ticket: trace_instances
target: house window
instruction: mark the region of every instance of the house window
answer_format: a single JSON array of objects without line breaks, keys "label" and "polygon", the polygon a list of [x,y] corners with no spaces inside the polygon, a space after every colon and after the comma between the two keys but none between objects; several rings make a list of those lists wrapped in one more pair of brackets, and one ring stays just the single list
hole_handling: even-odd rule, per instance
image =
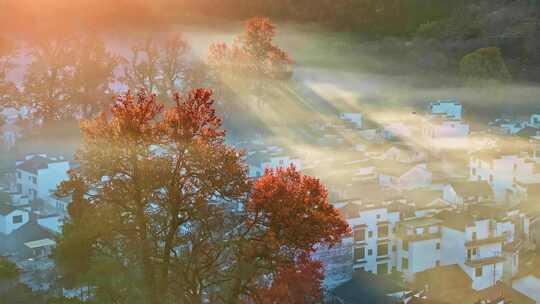
[{"label": "house window", "polygon": [[467,250],[467,259],[469,260],[473,259],[471,258],[477,255],[477,248],[470,248],[468,249]]},{"label": "house window", "polygon": [[402,259],[402,270],[408,270],[408,259],[404,257]]},{"label": "house window", "polygon": [[388,265],[387,263],[383,263],[381,264],[377,264],[377,274],[388,274]]},{"label": "house window", "polygon": [[21,176],[22,176],[20,171],[18,171],[17,174],[17,178],[19,178],[20,180]]},{"label": "house window", "polygon": [[408,241],[403,241],[402,244],[402,249],[405,251],[407,251],[409,247]]},{"label": "house window", "polygon": [[377,252],[378,256],[384,256],[388,255],[388,244],[384,243],[386,244],[378,244],[377,248]]},{"label": "house window", "polygon": [[476,240],[477,238],[477,232],[473,232],[472,235],[472,240]]},{"label": "house window", "polygon": [[379,215],[378,213],[376,216],[377,219],[380,219],[381,217],[380,213]]},{"label": "house window", "polygon": [[372,256],[373,254],[373,250],[372,249],[368,249],[368,256]]},{"label": "house window", "polygon": [[438,267],[440,266],[440,262],[438,259],[435,263],[435,266]]},{"label": "house window", "polygon": [[354,238],[355,242],[361,242],[365,240],[365,230],[363,229],[356,229],[358,230],[354,230]]},{"label": "house window", "polygon": [[483,268],[481,267],[477,267],[479,268],[475,268],[475,276],[477,277],[481,277],[483,274]]},{"label": "house window", "polygon": [[440,250],[440,243],[436,243],[436,250]]},{"label": "house window", "polygon": [[363,260],[365,257],[365,248],[363,247],[359,247],[354,249],[354,258],[356,261],[359,260]]},{"label": "house window", "polygon": [[368,238],[372,238],[373,236],[373,231],[369,231],[368,234]]},{"label": "house window", "polygon": [[13,224],[18,224],[23,222],[23,216],[21,215],[16,215],[18,216],[13,216],[12,221]]},{"label": "house window", "polygon": [[393,252],[397,251],[397,246],[395,245],[392,246],[392,251],[395,251]]},{"label": "house window", "polygon": [[383,238],[388,236],[388,226],[386,225],[382,225],[384,226],[379,226],[378,229],[378,236],[379,238]]},{"label": "house window", "polygon": [[37,177],[32,177],[32,180],[33,184],[37,184]]},{"label": "house window", "polygon": [[17,184],[17,191],[18,193],[22,193],[22,185],[21,184]]}]

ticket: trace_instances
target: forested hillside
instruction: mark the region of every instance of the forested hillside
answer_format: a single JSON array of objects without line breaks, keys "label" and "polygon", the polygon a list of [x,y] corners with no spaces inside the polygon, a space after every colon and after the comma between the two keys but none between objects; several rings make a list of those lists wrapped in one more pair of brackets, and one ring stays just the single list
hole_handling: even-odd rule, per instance
[{"label": "forested hillside", "polygon": [[[403,59],[421,68],[448,73],[457,73],[458,64],[462,57],[480,48],[489,47],[499,47],[514,80],[540,81],[540,51],[540,35],[539,18],[540,2],[535,0],[458,0],[454,1],[434,0],[278,0],[271,1],[265,0],[211,0],[189,1],[163,0],[149,1],[137,0],[91,1],[87,0],[71,1],[44,0],[39,2],[27,0],[20,1],[8,0],[0,4],[0,27],[12,30],[32,32],[45,26],[68,29],[77,29],[83,27],[112,29],[125,28],[130,30],[163,27],[173,25],[198,23],[207,26],[219,26],[225,22],[240,22],[252,16],[267,16],[279,22],[310,24],[336,31],[349,33],[345,44],[353,48],[366,45],[376,50],[383,49],[393,57],[392,50],[398,50]],[[64,16],[60,19],[55,17],[59,12]],[[373,41],[383,43],[374,46]]]}]

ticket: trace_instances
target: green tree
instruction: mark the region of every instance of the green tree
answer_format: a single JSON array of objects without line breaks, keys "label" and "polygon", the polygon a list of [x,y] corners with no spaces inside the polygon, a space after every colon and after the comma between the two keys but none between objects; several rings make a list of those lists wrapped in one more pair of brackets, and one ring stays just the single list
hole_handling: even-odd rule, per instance
[{"label": "green tree", "polygon": [[512,79],[509,71],[502,56],[500,49],[493,47],[488,47],[476,50],[464,56],[461,60],[459,66],[461,76],[468,84],[477,84],[493,82],[502,82]]},{"label": "green tree", "polygon": [[19,273],[19,271],[15,263],[12,262],[5,258],[1,257],[0,258],[0,280],[12,280],[18,277]]}]

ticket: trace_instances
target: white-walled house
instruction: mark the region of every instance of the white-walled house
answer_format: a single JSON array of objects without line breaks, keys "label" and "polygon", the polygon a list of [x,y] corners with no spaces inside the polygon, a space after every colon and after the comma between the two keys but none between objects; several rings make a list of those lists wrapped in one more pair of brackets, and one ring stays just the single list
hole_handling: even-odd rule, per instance
[{"label": "white-walled house", "polygon": [[454,182],[447,185],[443,188],[443,199],[448,202],[455,205],[462,205],[466,204],[484,202],[493,200],[493,191],[489,184],[485,181],[466,181],[462,182]]},{"label": "white-walled house", "polygon": [[471,156],[470,161],[470,180],[475,181],[487,181],[491,186],[494,191],[494,197],[497,202],[518,202],[524,198],[524,194],[518,191],[524,187],[518,187],[518,184],[524,185],[540,183],[540,164],[535,161],[528,153],[519,153],[521,154],[498,152],[479,152]]},{"label": "white-walled house", "polygon": [[442,100],[430,103],[429,109],[432,115],[440,116],[446,119],[455,120],[461,120],[463,112],[463,106],[458,102],[454,100]]},{"label": "white-walled house", "polygon": [[286,168],[292,165],[298,170],[302,170],[302,164],[300,158],[293,158],[287,155],[282,154],[278,153],[271,154],[262,152],[254,152],[256,153],[247,156],[249,167],[249,177],[258,177],[263,175],[265,170],[268,169]]},{"label": "white-walled house", "polygon": [[427,160],[427,154],[425,151],[409,146],[392,146],[386,150],[380,155],[376,159],[395,161],[397,162],[408,163],[416,163]]},{"label": "white-walled house", "polygon": [[0,234],[7,235],[11,234],[14,231],[18,229],[24,225],[29,222],[29,212],[25,210],[19,209],[10,205],[2,204],[0,207]]},{"label": "white-walled house", "polygon": [[529,217],[517,209],[500,208],[493,205],[480,203],[468,206],[465,211],[458,211],[454,208],[436,208],[435,212],[418,215],[414,205],[409,204],[408,200],[391,199],[380,203],[365,203],[359,200],[353,200],[334,204],[347,221],[352,231],[351,235],[343,238],[340,244],[332,249],[318,250],[316,256],[321,257],[326,271],[332,275],[324,279],[326,286],[335,286],[349,277],[354,270],[362,270],[376,274],[386,274],[396,270],[402,273],[408,281],[414,282],[418,273],[445,266],[455,266],[470,280],[469,285],[472,290],[484,290],[493,286],[500,281],[509,282],[517,274],[519,267],[519,252],[529,240]]},{"label": "white-walled house", "polygon": [[452,213],[444,219],[442,226],[442,246],[441,263],[443,266],[456,264],[472,279],[472,289],[477,290],[481,290],[493,286],[499,281],[503,280],[503,265],[506,260],[503,253],[503,242],[506,240],[507,236],[493,228],[492,223],[489,219],[476,220],[466,213]]},{"label": "white-walled house", "polygon": [[37,224],[44,228],[45,228],[55,233],[61,233],[62,231],[62,227],[64,223],[64,216],[55,214],[50,215],[40,216],[37,219]]},{"label": "white-walled house", "polygon": [[417,217],[404,220],[397,223],[397,230],[395,234],[396,254],[396,262],[397,270],[403,273],[405,278],[410,281],[414,281],[416,274],[433,268],[456,265],[471,279],[471,288],[475,290],[482,290],[493,286],[499,281],[503,280],[508,281],[517,273],[519,265],[519,252],[528,237],[528,217],[516,210],[497,209],[492,206],[484,205],[477,205],[465,212],[442,211],[434,216]]},{"label": "white-walled house", "polygon": [[51,196],[57,188],[60,183],[69,179],[68,172],[70,168],[69,162],[62,157],[50,157],[44,154],[26,156],[24,160],[17,161],[16,166],[16,172],[17,192],[27,196],[32,200],[41,199],[47,203],[51,200]]},{"label": "white-walled house", "polygon": [[430,186],[432,180],[432,173],[427,169],[427,165],[425,163],[419,164],[408,164],[393,162],[385,162],[377,167],[377,171],[379,172],[379,184],[383,187],[388,187],[400,190],[408,190]]},{"label": "white-walled house", "polygon": [[416,273],[439,266],[441,262],[441,232],[440,228],[441,220],[431,217],[422,217],[399,222],[396,237],[396,252],[397,270],[402,272],[407,280],[412,281]]},{"label": "white-walled house", "polygon": [[[365,206],[358,211],[358,216],[352,217],[347,220],[353,231],[352,239],[353,247],[353,268],[356,270],[360,269],[377,274],[389,274],[395,265],[393,236],[397,222],[400,220],[399,211],[390,209],[385,207]],[[350,204],[348,213],[350,214],[350,209],[354,210],[354,206]]]},{"label": "white-walled house", "polygon": [[68,207],[71,202],[71,197],[59,197],[55,195],[51,195],[47,203],[51,207],[58,213],[61,215],[67,215],[68,209]]},{"label": "white-walled house", "polygon": [[357,201],[337,202],[335,207],[340,209],[341,213],[346,219],[352,231],[351,235],[344,237],[341,242],[332,248],[318,248],[313,258],[322,261],[325,271],[324,287],[330,289],[350,279],[354,271],[362,270],[376,274],[389,274],[395,267],[396,263],[395,256],[394,235],[396,226],[400,219],[400,210],[390,203],[382,203],[378,205]]},{"label": "white-walled house", "polygon": [[436,119],[426,121],[426,122],[423,128],[423,134],[426,138],[433,139],[456,138],[462,138],[467,137],[470,133],[470,128],[469,124],[459,121],[446,120]]}]

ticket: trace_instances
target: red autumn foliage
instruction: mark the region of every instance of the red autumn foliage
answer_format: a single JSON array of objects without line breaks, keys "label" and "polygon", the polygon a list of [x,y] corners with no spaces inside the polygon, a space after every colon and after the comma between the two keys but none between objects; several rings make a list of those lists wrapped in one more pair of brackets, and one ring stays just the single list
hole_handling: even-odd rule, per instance
[{"label": "red autumn foliage", "polygon": [[[93,241],[121,257],[119,263],[139,268],[143,279],[145,303],[164,303],[167,298],[181,298],[183,302],[190,303],[206,294],[217,303],[240,303],[244,300],[256,304],[312,303],[321,299],[322,264],[310,259],[317,245],[334,246],[349,230],[348,225],[328,200],[327,190],[318,179],[304,175],[292,167],[266,170],[264,175],[254,182],[249,182],[241,153],[226,145],[220,119],[213,109],[212,91],[198,88],[185,95],[175,94],[176,105],[167,109],[151,94],[144,90],[135,95],[129,93],[118,98],[110,113],[83,124],[84,145],[77,155],[81,167],[70,173],[70,180],[60,189],[66,194],[72,194],[76,208],[69,211],[72,217],[58,250],[62,252],[83,254],[82,259],[92,264],[92,251],[78,253],[77,248],[92,248]],[[79,257],[74,255],[70,260],[62,259],[62,266],[79,276]],[[99,230],[82,245],[87,227],[93,225]],[[182,259],[174,259],[178,249],[182,250]],[[127,240],[121,246],[109,240]],[[199,282],[210,282],[203,288]],[[191,229],[180,229],[189,224]],[[137,254],[126,255],[126,250]],[[83,194],[92,190],[92,196]],[[94,225],[97,218],[101,225]]]},{"label": "red autumn foliage", "polygon": [[192,91],[185,97],[177,93],[174,96],[176,106],[165,111],[163,123],[164,128],[173,139],[186,141],[194,139],[199,140],[210,141],[215,139],[222,140],[226,132],[220,129],[222,121],[216,114],[213,108],[212,91],[205,89],[197,89]]},{"label": "red autumn foliage", "polygon": [[338,212],[328,201],[328,192],[318,179],[301,174],[293,165],[287,168],[280,168],[275,170],[267,169],[264,175],[255,182],[247,208],[256,214],[262,224],[268,228],[268,232],[278,244],[308,253],[313,251],[316,244],[322,243],[329,246],[336,244],[342,236],[349,232],[349,228]]},{"label": "red autumn foliage", "polygon": [[311,260],[309,257],[304,255],[298,259],[297,264],[287,267],[282,267],[279,271],[269,287],[262,287],[257,290],[255,298],[250,301],[257,304],[281,304],[285,303],[294,304],[301,304],[314,303],[321,300],[322,294],[321,284],[324,277],[321,262]]},{"label": "red autumn foliage", "polygon": [[292,60],[286,52],[274,44],[273,40],[276,34],[276,27],[268,18],[260,17],[255,17],[247,20],[243,34],[237,37],[231,48],[224,43],[215,43],[210,46],[208,59],[210,64],[222,70],[241,72],[245,75],[249,75],[264,76],[272,78],[286,78],[290,77],[290,67]]}]

